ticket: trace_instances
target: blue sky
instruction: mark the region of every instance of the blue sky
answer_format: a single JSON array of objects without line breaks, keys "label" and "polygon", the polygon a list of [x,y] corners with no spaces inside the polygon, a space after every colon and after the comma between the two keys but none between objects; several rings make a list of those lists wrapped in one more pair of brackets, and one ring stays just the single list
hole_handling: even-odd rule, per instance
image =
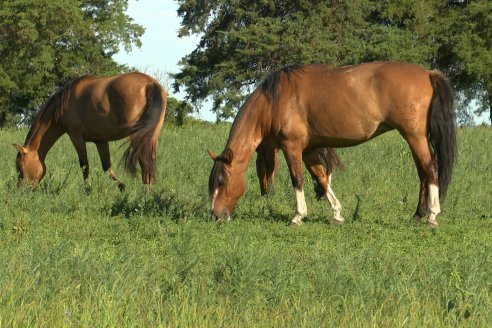
[{"label": "blue sky", "polygon": [[[177,15],[176,11],[178,7],[174,1],[168,0],[130,0],[127,14],[146,29],[144,34],[141,39],[143,44],[141,48],[134,47],[129,54],[122,50],[113,57],[117,62],[131,66],[144,71],[150,75],[154,72],[164,72],[175,73],[179,71],[178,63],[182,57],[191,52],[196,46],[200,38],[196,36],[181,38],[177,37],[177,32],[180,27],[180,19]],[[215,121],[215,116],[207,107],[206,102],[197,117],[211,121]],[[181,93],[172,95],[179,99],[183,99],[184,95]]]},{"label": "blue sky", "polygon": [[[177,37],[177,32],[180,27],[180,20],[176,12],[178,6],[173,0],[129,0],[129,7],[127,13],[137,23],[143,26],[146,30],[141,40],[143,44],[140,49],[134,47],[130,53],[127,53],[123,50],[114,57],[117,62],[128,65],[147,72],[152,75],[152,72],[164,72],[174,73],[179,71],[178,63],[182,57],[191,52],[196,46],[200,38],[196,36],[181,38]],[[205,102],[197,117],[210,121],[215,121],[215,116],[210,110],[210,103]],[[488,122],[488,112],[481,117],[476,119],[476,123]],[[184,96],[183,92],[172,96],[182,100]]]}]

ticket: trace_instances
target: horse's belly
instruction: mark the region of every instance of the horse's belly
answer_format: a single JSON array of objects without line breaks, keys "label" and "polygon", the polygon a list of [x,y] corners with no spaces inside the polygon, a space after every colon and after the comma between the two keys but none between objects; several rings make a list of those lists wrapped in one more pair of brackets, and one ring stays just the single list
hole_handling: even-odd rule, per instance
[{"label": "horse's belly", "polygon": [[108,127],[104,129],[87,129],[84,132],[84,136],[87,141],[113,141],[122,139],[130,135],[130,131],[127,129],[116,129],[113,127]]},{"label": "horse's belly", "polygon": [[114,115],[110,115],[104,116],[94,114],[82,119],[83,133],[86,140],[93,141],[112,141],[122,139],[130,135],[130,128],[128,123],[122,122],[121,118],[117,117]]},{"label": "horse's belly", "polygon": [[331,147],[335,148],[340,147],[349,147],[358,145],[372,139],[377,136],[385,132],[392,130],[393,128],[384,123],[367,125],[363,127],[353,125],[350,127],[340,129],[340,125],[337,129],[312,130],[310,134],[309,143],[308,147]]}]

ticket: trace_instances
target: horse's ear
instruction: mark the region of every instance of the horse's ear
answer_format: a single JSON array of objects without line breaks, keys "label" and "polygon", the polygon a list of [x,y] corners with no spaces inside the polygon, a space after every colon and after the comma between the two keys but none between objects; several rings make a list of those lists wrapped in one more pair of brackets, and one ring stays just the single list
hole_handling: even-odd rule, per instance
[{"label": "horse's ear", "polygon": [[207,150],[208,154],[212,159],[212,160],[216,160],[217,156],[218,157],[215,153],[210,150]]},{"label": "horse's ear", "polygon": [[230,148],[226,148],[222,154],[221,157],[224,162],[228,164],[231,164],[233,159],[233,152]]},{"label": "horse's ear", "polygon": [[25,155],[27,152],[26,148],[25,148],[22,146],[18,144],[14,143],[15,144],[12,144],[17,150],[21,155]]}]

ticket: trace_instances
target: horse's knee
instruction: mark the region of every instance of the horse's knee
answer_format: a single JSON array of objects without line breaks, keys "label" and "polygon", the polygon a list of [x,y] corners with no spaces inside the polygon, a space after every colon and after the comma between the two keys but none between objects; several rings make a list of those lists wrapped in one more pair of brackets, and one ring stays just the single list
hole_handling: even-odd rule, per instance
[{"label": "horse's knee", "polygon": [[302,177],[298,175],[291,175],[291,181],[294,188],[297,189],[302,190],[303,188],[303,182],[304,182]]}]

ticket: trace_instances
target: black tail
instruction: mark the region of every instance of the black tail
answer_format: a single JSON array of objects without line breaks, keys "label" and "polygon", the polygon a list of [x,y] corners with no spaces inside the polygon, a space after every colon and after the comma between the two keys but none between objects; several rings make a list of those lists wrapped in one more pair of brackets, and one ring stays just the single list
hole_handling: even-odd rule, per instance
[{"label": "black tail", "polygon": [[[338,156],[335,149],[326,147],[328,148],[322,148],[318,150],[319,157],[322,163],[325,168],[327,174],[331,174],[334,170],[336,168],[342,171],[345,170],[345,167]],[[323,199],[326,195],[326,191],[319,185],[315,182],[314,189],[318,200]]]},{"label": "black tail", "polygon": [[157,173],[156,166],[156,144],[158,135],[162,124],[161,119],[165,114],[167,97],[162,87],[157,83],[147,85],[146,92],[147,105],[144,111],[137,122],[132,128],[132,132],[130,136],[130,144],[123,156],[125,163],[125,169],[132,174],[136,174],[136,162],[139,161],[141,167],[143,182],[149,184],[155,181]]},{"label": "black tail", "polygon": [[319,152],[320,156],[320,158],[327,172],[333,172],[335,168],[337,168],[342,171],[345,170],[345,167],[338,156],[335,149],[334,148],[330,148],[326,147],[328,148],[323,148],[321,152]]},{"label": "black tail", "polygon": [[457,144],[456,127],[454,109],[454,98],[453,91],[446,77],[441,73],[433,70],[430,74],[430,80],[434,90],[432,101],[430,107],[428,121],[428,136],[429,142],[433,150],[433,157],[437,160],[438,168],[439,189],[441,204],[444,200],[452,177],[452,172],[457,153]]}]

